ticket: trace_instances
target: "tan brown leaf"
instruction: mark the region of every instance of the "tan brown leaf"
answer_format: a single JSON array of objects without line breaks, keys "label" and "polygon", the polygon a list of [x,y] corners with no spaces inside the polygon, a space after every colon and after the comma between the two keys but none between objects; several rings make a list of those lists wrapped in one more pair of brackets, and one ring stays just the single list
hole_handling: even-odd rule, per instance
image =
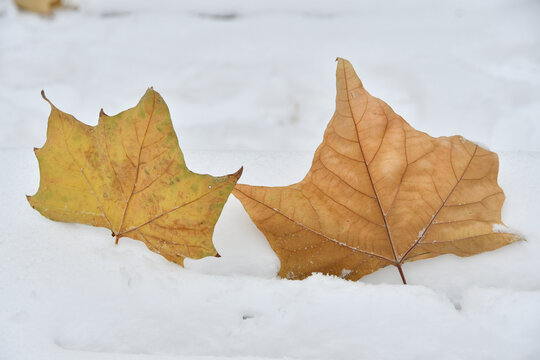
[{"label": "tan brown leaf", "polygon": [[280,277],[303,278],[314,272],[337,275],[354,281],[384,266],[393,265],[397,267],[405,284],[402,263],[446,254],[468,256],[498,248],[520,239],[515,234],[497,231],[501,227],[501,209],[505,196],[497,183],[498,155],[458,136],[434,138],[413,128],[381,100],[370,95],[365,89],[348,61],[338,58],[336,111],[325,132],[323,141],[315,153],[311,169],[301,182],[285,187],[250,186],[238,184],[233,192],[257,226],[264,234],[281,261]]},{"label": "tan brown leaf", "polygon": [[47,15],[51,14],[53,8],[61,6],[62,0],[14,0],[18,7],[25,10],[42,14]]},{"label": "tan brown leaf", "polygon": [[40,184],[37,194],[28,198],[29,203],[44,216],[56,221],[75,222],[109,228],[117,240],[124,236],[143,241],[148,248],[181,265],[185,257],[200,258],[217,254],[212,242],[213,230],[228,197],[241,174],[242,168],[235,174],[219,177],[193,173],[187,168],[174,131],[167,105],[158,93],[150,88],[135,107],[110,117],[101,111],[97,126],[92,127],[59,110],[44,96],[51,106],[46,143],[41,149],[35,149],[40,169]]}]

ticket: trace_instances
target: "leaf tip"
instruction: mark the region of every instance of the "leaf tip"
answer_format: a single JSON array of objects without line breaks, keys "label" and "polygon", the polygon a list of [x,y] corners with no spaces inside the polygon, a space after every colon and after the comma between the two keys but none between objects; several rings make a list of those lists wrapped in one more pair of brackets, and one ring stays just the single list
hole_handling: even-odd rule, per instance
[{"label": "leaf tip", "polygon": [[336,76],[338,82],[342,81],[350,85],[345,86],[346,90],[348,88],[354,89],[356,86],[363,89],[363,85],[354,68],[352,64],[346,59],[339,57],[335,60],[338,62],[336,70]]},{"label": "leaf tip", "polygon": [[235,178],[236,178],[237,181],[241,176],[243,172],[243,165],[238,171],[233,174],[230,175]]},{"label": "leaf tip", "polygon": [[161,95],[155,90],[153,86],[151,86],[147,88],[147,90],[143,96],[141,100],[148,97],[157,98],[161,98]]},{"label": "leaf tip", "polygon": [[341,66],[346,69],[348,70],[346,71],[352,70],[355,74],[354,68],[350,62],[346,59],[339,57],[335,59],[338,63],[338,67]]},{"label": "leaf tip", "polygon": [[41,95],[43,99],[49,103],[51,107],[55,107],[54,106],[50,100],[46,97],[44,90],[41,90]]},{"label": "leaf tip", "polygon": [[512,240],[512,242],[516,242],[523,241],[527,242],[528,241],[526,237],[522,234],[517,232],[513,234],[514,236]]},{"label": "leaf tip", "polygon": [[99,117],[108,117],[108,116],[104,111],[102,107],[100,110]]}]

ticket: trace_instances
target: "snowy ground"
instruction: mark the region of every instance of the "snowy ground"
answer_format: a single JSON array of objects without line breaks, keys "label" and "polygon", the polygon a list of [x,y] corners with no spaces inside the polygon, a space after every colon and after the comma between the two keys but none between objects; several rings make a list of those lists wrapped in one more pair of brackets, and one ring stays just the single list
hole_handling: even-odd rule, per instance
[{"label": "snowy ground", "polygon": [[[540,239],[537,228],[540,198],[540,3],[533,1],[449,2],[435,6],[427,0],[383,4],[353,1],[202,1],[198,2],[94,0],[80,1],[78,11],[58,11],[52,19],[17,12],[9,1],[0,0],[0,221],[4,235],[0,237],[0,359],[317,359],[540,359]],[[383,269],[355,283],[318,275],[301,282],[276,279],[279,262],[236,199],[231,197],[215,230],[215,244],[222,257],[186,262],[185,270],[148,251],[142,243],[123,238],[117,247],[107,230],[46,220],[28,206],[24,195],[35,193],[40,178],[32,147],[43,145],[49,108],[39,95],[41,88],[58,107],[93,125],[102,106],[110,115],[134,105],[150,84],[167,100],[189,166],[196,171],[218,175],[245,167],[242,183],[285,185],[303,178],[333,110],[335,56],[350,59],[369,91],[385,100],[416,128],[437,136],[460,133],[501,153],[500,183],[507,195],[502,219],[529,240],[464,260],[450,255],[404,265],[409,285],[403,287],[394,268]]]}]

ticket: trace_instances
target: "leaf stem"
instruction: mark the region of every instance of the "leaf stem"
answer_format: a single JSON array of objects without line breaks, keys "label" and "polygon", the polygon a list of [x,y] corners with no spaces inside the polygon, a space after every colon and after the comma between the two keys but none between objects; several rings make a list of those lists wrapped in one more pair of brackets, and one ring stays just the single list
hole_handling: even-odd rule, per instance
[{"label": "leaf stem", "polygon": [[399,272],[403,283],[405,285],[407,284],[402,268],[400,263],[398,262],[395,264],[398,269]]}]

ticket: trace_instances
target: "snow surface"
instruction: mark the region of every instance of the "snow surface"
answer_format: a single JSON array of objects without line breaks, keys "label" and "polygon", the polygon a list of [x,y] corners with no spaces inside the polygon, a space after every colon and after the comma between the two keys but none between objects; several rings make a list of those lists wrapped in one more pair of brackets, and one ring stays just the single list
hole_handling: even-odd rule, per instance
[{"label": "snow surface", "polygon": [[[78,11],[59,11],[51,18],[18,12],[10,1],[0,0],[0,225],[0,359],[535,359],[540,358],[540,240],[538,236],[540,149],[540,4],[536,1],[457,1],[436,3],[425,0],[380,3],[355,1],[180,1],[106,0],[78,1]],[[348,58],[371,93],[384,99],[412,125],[435,136],[459,134],[501,153],[500,182],[507,196],[502,220],[529,240],[466,259],[448,255],[403,265],[410,286],[402,286],[396,268],[388,267],[355,282],[317,274],[301,282],[277,279],[279,261],[234,196],[230,198],[216,227],[214,242],[222,257],[187,261],[184,269],[147,250],[143,243],[123,238],[116,247],[107,229],[48,221],[28,206],[24,195],[36,192],[40,173],[31,147],[43,145],[49,108],[39,95],[41,88],[58,107],[93,125],[101,107],[111,115],[134,105],[150,84],[167,100],[189,166],[195,171],[220,175],[244,167],[243,183],[283,186],[303,178],[334,107],[334,57]]]}]

